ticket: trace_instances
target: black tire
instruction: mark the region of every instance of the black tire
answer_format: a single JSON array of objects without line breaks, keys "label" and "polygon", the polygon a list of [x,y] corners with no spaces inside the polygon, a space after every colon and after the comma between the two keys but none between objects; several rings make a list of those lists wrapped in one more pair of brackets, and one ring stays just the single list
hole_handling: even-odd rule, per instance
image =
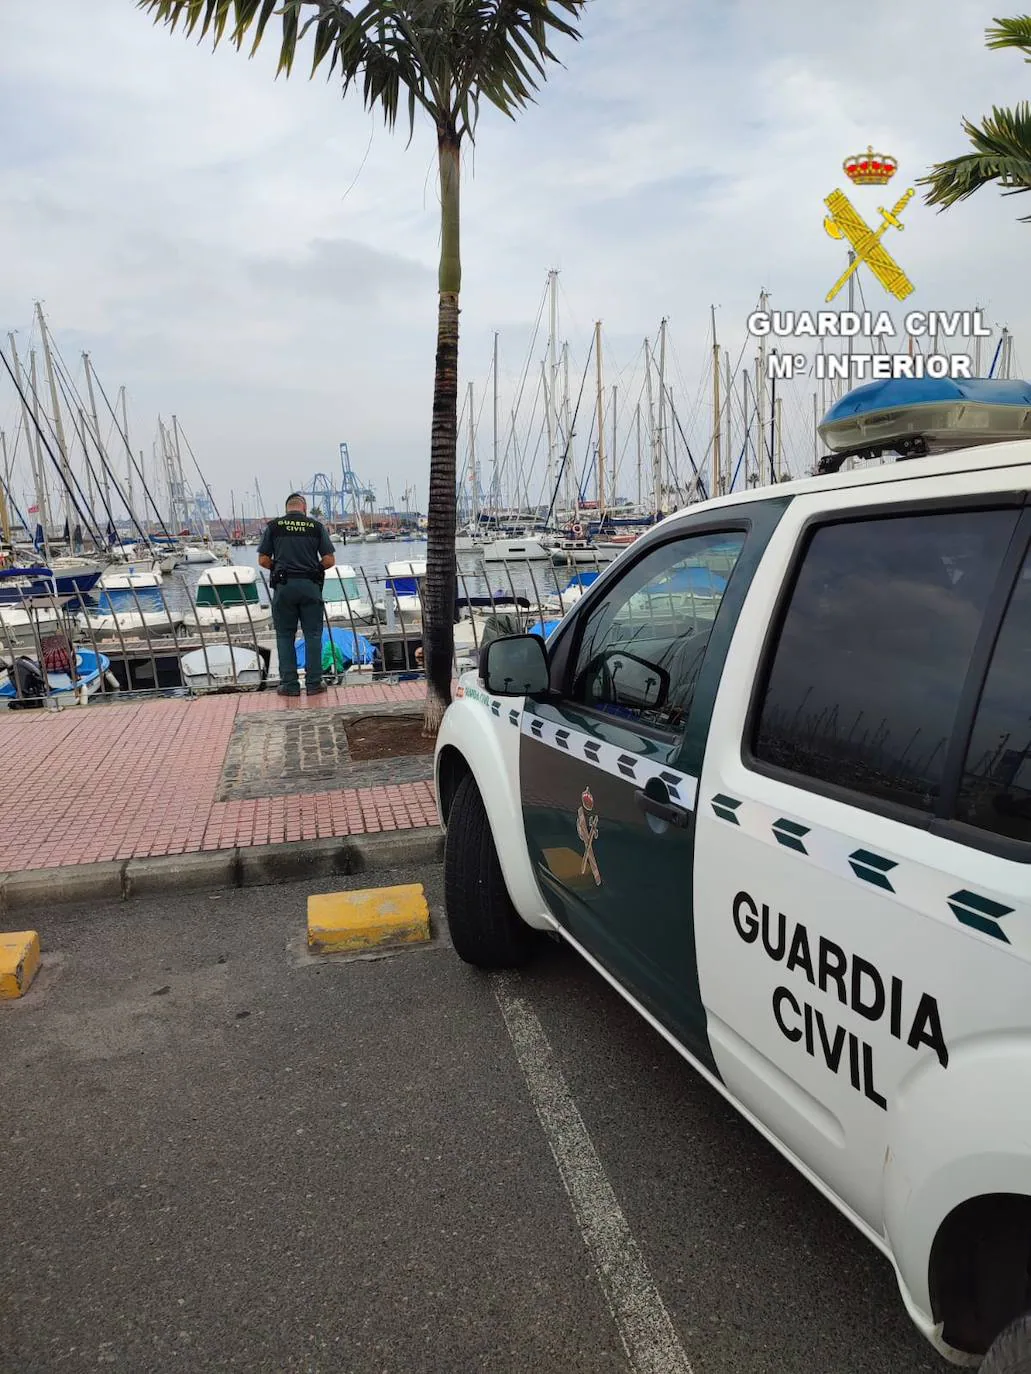
[{"label": "black tire", "polygon": [[473,777],[467,774],[458,786],[448,818],[444,855],[445,904],[449,930],[456,953],[466,962],[483,969],[513,968],[526,962],[534,952],[536,932],[519,917],[508,895],[485,807]]},{"label": "black tire", "polygon": [[980,1367],[980,1374],[1031,1374],[1031,1313],[1026,1313],[1003,1330],[993,1343]]}]

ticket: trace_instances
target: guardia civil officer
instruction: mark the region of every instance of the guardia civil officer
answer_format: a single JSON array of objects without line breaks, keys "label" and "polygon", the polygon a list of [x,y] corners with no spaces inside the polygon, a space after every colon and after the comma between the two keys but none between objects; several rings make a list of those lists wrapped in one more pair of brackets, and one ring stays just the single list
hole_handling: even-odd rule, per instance
[{"label": "guardia civil officer", "polygon": [[300,695],[295,639],[299,623],[304,635],[307,696],[325,692],[321,677],[324,612],[322,589],[326,570],[335,564],[333,545],[323,524],[307,515],[307,504],[303,495],[294,492],[286,499],[285,514],[269,521],[259,545],[258,562],[262,567],[271,570],[272,614],[276,634],[280,679],[278,694],[293,697]]}]

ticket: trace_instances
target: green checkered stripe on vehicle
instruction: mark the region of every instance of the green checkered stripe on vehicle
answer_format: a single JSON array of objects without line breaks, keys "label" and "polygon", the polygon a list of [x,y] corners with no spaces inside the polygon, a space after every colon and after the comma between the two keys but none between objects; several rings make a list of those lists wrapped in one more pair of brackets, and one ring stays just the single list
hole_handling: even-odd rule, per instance
[{"label": "green checkered stripe on vehicle", "polygon": [[[761,803],[747,803],[727,793],[717,792],[708,799],[712,812],[723,822],[744,830],[756,837],[807,858],[824,870],[901,898],[919,909],[933,913],[926,895],[948,875],[934,874],[934,881],[926,880],[931,871],[919,863],[908,864],[863,846],[849,849],[836,832],[805,825],[793,817],[776,815]],[[1015,913],[1015,909],[983,894],[962,887],[948,895],[944,905],[958,923],[1007,945],[1012,943],[1004,924],[1005,919]],[[917,891],[920,900],[911,900]]]}]

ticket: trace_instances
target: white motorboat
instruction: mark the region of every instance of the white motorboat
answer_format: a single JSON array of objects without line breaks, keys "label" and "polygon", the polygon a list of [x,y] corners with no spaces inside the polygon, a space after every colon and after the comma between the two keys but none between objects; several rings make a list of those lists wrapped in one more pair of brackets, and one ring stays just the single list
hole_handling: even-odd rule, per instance
[{"label": "white motorboat", "polygon": [[74,618],[80,627],[98,637],[121,636],[141,630],[153,631],[162,635],[173,635],[183,630],[185,623],[183,613],[171,610],[161,598],[159,602],[151,601],[134,604],[122,601],[114,605],[103,598],[98,608],[77,612]]},{"label": "white motorboat", "polygon": [[551,551],[551,559],[554,565],[559,567],[584,565],[595,566],[611,561],[617,551],[600,548],[587,540],[575,540],[561,541]]},{"label": "white motorboat", "polygon": [[248,627],[266,624],[271,618],[271,607],[260,599],[257,570],[248,566],[229,565],[206,569],[198,579],[195,604],[189,614],[189,622],[204,628],[220,628],[224,626]]},{"label": "white motorboat", "polygon": [[181,668],[184,685],[193,691],[215,691],[233,687],[259,687],[263,679],[262,661],[258,653],[250,648],[225,644],[214,644],[182,655]]},{"label": "white motorboat", "polygon": [[34,639],[36,633],[49,634],[57,628],[60,620],[60,612],[56,603],[49,604],[45,603],[24,610],[10,604],[0,604],[0,650],[5,647],[8,640],[15,642],[23,642]]},{"label": "white motorboat", "polygon": [[482,558],[485,563],[503,562],[548,561],[551,555],[539,539],[527,537],[496,539],[485,545],[482,552]]},{"label": "white motorboat", "polygon": [[212,564],[219,562],[219,556],[214,549],[209,546],[185,545],[181,551],[177,562],[193,565],[198,564]]},{"label": "white motorboat", "polygon": [[162,572],[156,561],[147,559],[141,562],[117,563],[111,565],[101,573],[98,585],[105,591],[131,591],[151,590],[160,587]]},{"label": "white motorboat", "polygon": [[323,588],[323,597],[327,617],[331,622],[368,624],[376,620],[376,611],[365,588],[352,565],[340,564],[326,570]]}]

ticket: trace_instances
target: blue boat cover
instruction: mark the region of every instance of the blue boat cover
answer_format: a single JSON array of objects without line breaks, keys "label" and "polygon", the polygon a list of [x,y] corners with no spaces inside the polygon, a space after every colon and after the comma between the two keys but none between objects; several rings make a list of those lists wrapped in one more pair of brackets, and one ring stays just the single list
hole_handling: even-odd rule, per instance
[{"label": "blue boat cover", "polygon": [[593,570],[591,571],[581,572],[573,575],[567,585],[563,590],[569,591],[578,587],[586,588],[593,584],[600,575],[600,570]]},{"label": "blue boat cover", "polygon": [[539,621],[529,628],[528,633],[539,636],[546,641],[551,635],[561,622],[558,618],[553,620]]},{"label": "blue boat cover", "polygon": [[857,416],[909,406],[948,402],[962,402],[1031,408],[1031,383],[1018,379],[958,379],[926,378],[899,378],[874,381],[853,389],[832,406],[825,416],[820,427]]},{"label": "blue boat cover", "polygon": [[[333,643],[348,663],[348,666],[356,664],[370,664],[374,661],[375,649],[371,642],[363,636],[356,636],[351,630],[335,627],[330,631],[325,629],[322,636],[323,656],[332,636]],[[304,638],[298,640],[296,646],[298,669],[305,667],[306,657]]]},{"label": "blue boat cover", "polygon": [[384,586],[388,591],[393,590],[399,596],[417,596],[419,591],[417,580],[411,577],[386,578]]},{"label": "blue boat cover", "polygon": [[716,592],[725,592],[728,580],[722,575],[703,566],[688,566],[676,570],[668,576],[648,585],[644,590],[653,596],[671,592],[677,593],[686,592],[711,595]]}]

